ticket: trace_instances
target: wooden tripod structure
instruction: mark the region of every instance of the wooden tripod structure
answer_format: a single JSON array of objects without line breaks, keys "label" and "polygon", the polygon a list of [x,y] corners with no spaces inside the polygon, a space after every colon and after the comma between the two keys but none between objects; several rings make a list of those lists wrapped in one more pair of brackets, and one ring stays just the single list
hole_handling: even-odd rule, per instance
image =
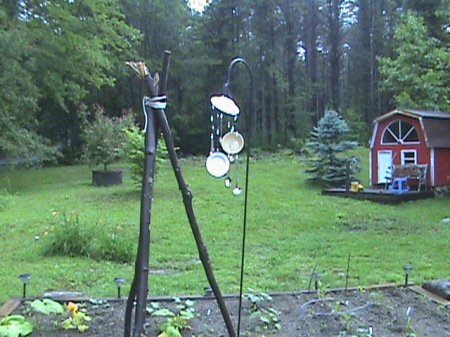
[{"label": "wooden tripod structure", "polygon": [[[145,151],[144,174],[142,184],[139,244],[135,266],[135,272],[127,302],[125,317],[124,337],[130,337],[133,307],[135,307],[134,327],[132,337],[146,337],[144,328],[148,287],[151,221],[151,211],[158,136],[161,132],[167,147],[171,163],[180,191],[181,191],[186,212],[196,243],[200,259],[224,320],[229,337],[237,337],[229,313],[214,275],[207,248],[203,240],[194,212],[192,202],[193,196],[183,177],[176,152],[174,143],[163,105],[154,105],[150,107],[145,104],[145,111],[147,118],[145,140]],[[164,101],[166,92],[171,52],[165,50],[162,72],[159,87],[156,78],[156,73],[153,77],[143,62],[126,62],[141,78],[147,82],[151,101]]]}]

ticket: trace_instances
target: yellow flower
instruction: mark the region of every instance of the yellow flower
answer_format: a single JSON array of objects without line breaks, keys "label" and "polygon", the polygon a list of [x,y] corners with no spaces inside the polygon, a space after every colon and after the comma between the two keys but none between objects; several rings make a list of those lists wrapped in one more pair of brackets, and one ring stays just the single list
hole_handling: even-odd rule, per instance
[{"label": "yellow flower", "polygon": [[75,316],[79,309],[79,308],[77,304],[72,302],[69,302],[67,305],[68,310],[73,312],[73,313]]}]

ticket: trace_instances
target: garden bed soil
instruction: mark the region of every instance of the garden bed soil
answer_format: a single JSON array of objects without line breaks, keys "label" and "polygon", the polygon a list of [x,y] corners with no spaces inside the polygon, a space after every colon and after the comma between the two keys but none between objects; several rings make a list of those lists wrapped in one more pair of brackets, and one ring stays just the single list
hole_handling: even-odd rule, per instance
[{"label": "garden bed soil", "polygon": [[[242,307],[240,336],[315,337],[353,336],[362,337],[374,336],[387,337],[404,337],[408,336],[433,337],[450,337],[450,306],[436,303],[430,298],[406,288],[390,288],[381,290],[353,290],[327,293],[321,296],[315,293],[292,293],[272,294],[270,301],[259,296],[258,306],[264,317],[270,323],[264,323],[258,315],[252,315],[256,309],[248,298],[243,299]],[[87,337],[123,337],[125,301],[93,301],[85,303],[87,311],[93,320],[89,324],[89,330],[81,335]],[[228,334],[221,314],[214,297],[196,297],[194,307],[195,317],[189,321],[190,330],[184,330],[182,335],[186,337],[227,337]],[[65,318],[54,316],[45,316],[34,313],[29,317],[37,326],[31,337],[65,337],[80,336],[79,332],[62,330],[57,324]],[[147,315],[146,321],[146,336],[157,337],[160,331],[159,327],[166,318]],[[238,297],[226,297],[226,302],[234,324],[237,328],[238,304]],[[174,301],[160,301],[160,308],[168,308],[174,312],[178,310]],[[21,304],[14,312],[28,315],[26,304]],[[276,312],[276,316],[268,314],[272,308]],[[280,327],[276,327],[276,319],[279,319]]]}]

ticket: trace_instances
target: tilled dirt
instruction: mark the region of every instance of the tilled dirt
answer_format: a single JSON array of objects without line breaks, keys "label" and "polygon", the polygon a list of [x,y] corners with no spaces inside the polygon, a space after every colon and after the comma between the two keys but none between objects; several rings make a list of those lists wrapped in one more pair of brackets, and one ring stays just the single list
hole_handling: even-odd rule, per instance
[{"label": "tilled dirt", "polygon": [[[374,291],[360,291],[334,292],[320,296],[314,293],[273,294],[270,301],[265,295],[255,294],[253,303],[247,296],[242,302],[240,330],[239,336],[318,337],[350,336],[365,337],[373,336],[382,337],[450,337],[450,307],[438,304],[425,297],[408,289],[397,288]],[[125,302],[112,302],[98,301],[94,303],[85,303],[85,308],[93,320],[89,323],[89,330],[81,335],[88,337],[123,337]],[[229,336],[219,309],[214,297],[194,299],[192,310],[195,317],[189,320],[190,329],[182,330],[182,337],[225,337]],[[28,312],[23,304],[15,312],[24,313],[36,324],[36,328],[31,337],[65,337],[80,336],[79,332],[62,330],[59,324],[65,318],[60,316],[45,316]],[[160,326],[168,317],[156,317],[149,314],[146,319],[145,336],[157,337],[160,332]],[[236,330],[238,315],[238,300],[235,296],[225,299]],[[173,301],[158,302],[159,308],[166,308],[175,313],[179,312],[179,305],[186,304],[184,299],[180,304]]]}]

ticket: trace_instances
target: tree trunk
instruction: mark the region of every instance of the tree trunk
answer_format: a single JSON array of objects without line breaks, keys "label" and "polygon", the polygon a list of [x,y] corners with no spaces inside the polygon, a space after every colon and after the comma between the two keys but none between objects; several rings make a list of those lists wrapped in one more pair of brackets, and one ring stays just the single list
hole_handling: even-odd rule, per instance
[{"label": "tree trunk", "polygon": [[341,32],[340,5],[340,0],[329,0],[329,13],[328,17],[329,25],[329,34],[330,56],[330,80],[331,92],[332,106],[334,111],[339,111],[340,79],[340,51],[341,35],[340,30]]},{"label": "tree trunk", "polygon": [[316,123],[320,119],[317,115],[318,107],[317,102],[318,104],[317,69],[317,58],[318,54],[316,45],[318,36],[317,32],[318,22],[318,8],[316,0],[307,0],[307,14],[305,14],[305,25],[304,29],[305,39],[305,58],[307,81],[306,85],[308,89],[309,96],[306,105],[306,110],[312,112],[316,112]]}]

